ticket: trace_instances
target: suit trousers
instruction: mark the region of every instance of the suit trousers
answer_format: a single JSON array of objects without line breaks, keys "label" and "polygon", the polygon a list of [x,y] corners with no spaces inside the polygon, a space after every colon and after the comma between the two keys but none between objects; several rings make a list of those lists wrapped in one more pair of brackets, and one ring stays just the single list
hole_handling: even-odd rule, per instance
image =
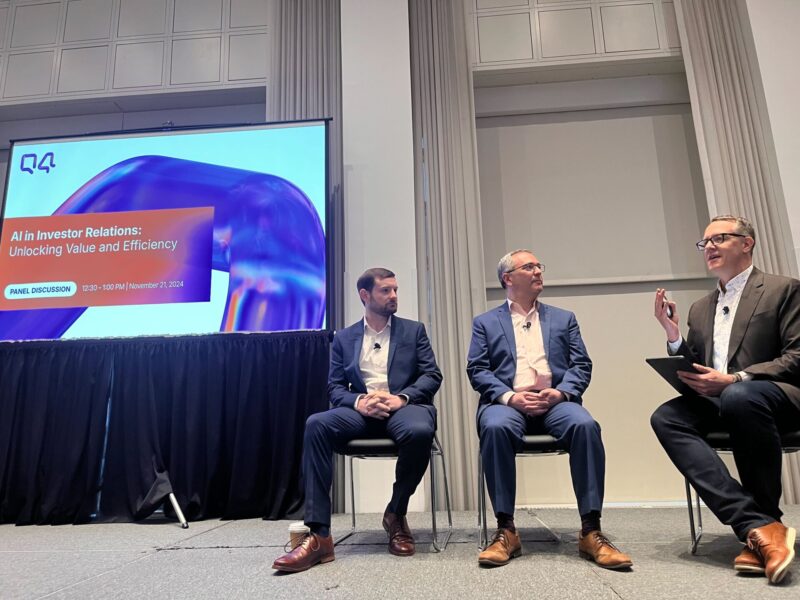
[{"label": "suit trousers", "polygon": [[547,433],[556,438],[559,446],[568,452],[573,486],[580,514],[584,515],[592,511],[601,511],[604,493],[605,454],[599,425],[582,405],[572,402],[562,402],[555,405],[544,415],[536,417],[527,417],[513,408],[502,404],[491,404],[480,408],[478,415],[478,430],[480,441],[480,450],[490,498],[495,514],[514,515],[516,484],[515,455],[522,447],[524,435]]},{"label": "suit trousers", "polygon": [[[652,415],[651,424],[660,442],[675,465],[691,484],[709,508],[721,522],[731,526],[739,539],[744,541],[749,530],[780,519],[781,473],[782,454],[780,436],[782,432],[800,429],[800,411],[778,386],[768,381],[753,380],[728,385],[719,397],[681,396],[663,404]],[[715,450],[702,438],[711,431],[724,431],[730,434],[733,454],[741,483],[733,478]]]},{"label": "suit trousers", "polygon": [[431,405],[409,404],[393,413],[386,419],[379,419],[363,416],[353,408],[339,407],[315,414],[308,418],[304,435],[303,472],[306,496],[304,522],[331,526],[331,503],[330,492],[333,474],[333,452],[342,452],[346,444],[353,439],[389,437],[398,445],[398,453],[392,497],[387,507],[387,511],[402,515],[406,514],[409,500],[427,470],[436,423],[436,409]]}]

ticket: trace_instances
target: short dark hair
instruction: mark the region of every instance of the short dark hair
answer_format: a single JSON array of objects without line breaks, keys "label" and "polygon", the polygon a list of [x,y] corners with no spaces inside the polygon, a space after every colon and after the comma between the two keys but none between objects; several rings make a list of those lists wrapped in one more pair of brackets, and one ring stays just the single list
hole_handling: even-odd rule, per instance
[{"label": "short dark hair", "polygon": [[361,275],[357,281],[357,292],[363,289],[370,293],[371,293],[377,279],[384,279],[397,276],[393,272],[387,269],[378,267],[368,269]]},{"label": "short dark hair", "polygon": [[750,237],[755,241],[756,240],[756,236],[754,227],[750,221],[744,217],[731,215],[720,215],[711,219],[711,222],[722,221],[731,222],[735,224],[736,226],[737,233]]}]

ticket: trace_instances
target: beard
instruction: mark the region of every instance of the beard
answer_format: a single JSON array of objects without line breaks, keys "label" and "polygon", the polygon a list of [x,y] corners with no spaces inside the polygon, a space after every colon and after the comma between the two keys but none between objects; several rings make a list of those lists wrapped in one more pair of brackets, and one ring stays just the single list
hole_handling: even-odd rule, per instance
[{"label": "beard", "polygon": [[390,302],[376,309],[373,311],[380,315],[385,317],[389,317],[396,313],[397,309],[397,302]]}]

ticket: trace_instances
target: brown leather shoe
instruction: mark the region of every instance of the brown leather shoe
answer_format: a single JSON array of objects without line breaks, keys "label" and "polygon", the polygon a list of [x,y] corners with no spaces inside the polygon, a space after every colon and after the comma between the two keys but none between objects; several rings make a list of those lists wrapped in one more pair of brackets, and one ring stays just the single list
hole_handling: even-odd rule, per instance
[{"label": "brown leather shoe", "polygon": [[765,573],[770,583],[777,584],[782,580],[795,556],[794,548],[796,533],[794,528],[788,528],[778,521],[750,530],[747,536],[747,546],[760,557],[765,567]]},{"label": "brown leather shoe", "polygon": [[394,555],[399,556],[411,556],[415,554],[415,542],[407,522],[406,516],[399,516],[394,513],[384,512],[382,523],[384,528],[387,532],[389,537],[389,552]]},{"label": "brown leather shoe", "polygon": [[752,551],[748,546],[745,546],[740,553],[734,560],[734,568],[737,572],[753,574],[765,574],[765,569],[764,564],[759,555]]},{"label": "brown leather shoe", "polygon": [[628,555],[622,552],[609,541],[601,531],[594,530],[584,536],[579,534],[579,543],[578,547],[580,555],[588,560],[592,560],[599,566],[609,569],[622,569],[632,567],[632,560]]},{"label": "brown leather shoe", "polygon": [[275,560],[271,568],[279,571],[292,573],[304,571],[318,564],[330,562],[335,559],[333,541],[332,536],[322,537],[317,534],[309,533],[295,549]]},{"label": "brown leather shoe", "polygon": [[509,529],[502,528],[498,528],[494,535],[490,545],[485,548],[479,555],[478,560],[479,564],[486,566],[502,566],[508,563],[511,559],[521,555],[521,542],[518,533]]}]

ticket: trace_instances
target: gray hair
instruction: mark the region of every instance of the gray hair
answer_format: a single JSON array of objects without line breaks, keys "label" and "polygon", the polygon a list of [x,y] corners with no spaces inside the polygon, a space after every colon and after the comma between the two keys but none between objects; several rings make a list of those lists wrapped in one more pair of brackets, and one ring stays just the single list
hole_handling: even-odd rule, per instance
[{"label": "gray hair", "polygon": [[524,249],[517,249],[508,253],[501,258],[498,264],[497,273],[499,281],[503,289],[506,289],[506,284],[503,279],[503,275],[510,270],[513,269],[513,261],[512,257],[516,254],[524,252],[531,254],[533,254],[532,250]]},{"label": "gray hair", "polygon": [[720,215],[711,219],[711,222],[722,221],[735,223],[737,232],[738,233],[752,238],[755,243],[756,237],[754,228],[751,222],[747,219],[743,217],[731,215]]}]

